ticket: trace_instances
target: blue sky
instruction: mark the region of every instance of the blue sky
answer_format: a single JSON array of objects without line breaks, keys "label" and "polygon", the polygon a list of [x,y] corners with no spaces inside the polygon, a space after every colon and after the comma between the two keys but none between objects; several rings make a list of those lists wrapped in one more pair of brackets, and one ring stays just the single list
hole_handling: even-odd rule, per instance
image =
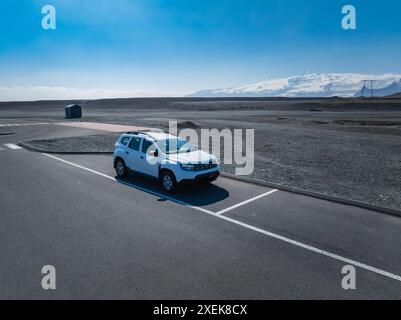
[{"label": "blue sky", "polygon": [[[347,1],[323,0],[163,0],[1,0],[0,5],[0,87],[61,87],[82,90],[109,90],[113,92],[135,92],[139,95],[181,95],[202,89],[242,85],[268,79],[308,73],[339,72],[366,73],[401,73],[401,20],[399,16],[401,5],[400,0],[351,0]],[[355,5],[357,12],[357,30],[344,31],[341,27],[341,7],[347,4]],[[41,28],[41,7],[47,4],[55,5],[57,12],[57,29],[46,31]]]}]

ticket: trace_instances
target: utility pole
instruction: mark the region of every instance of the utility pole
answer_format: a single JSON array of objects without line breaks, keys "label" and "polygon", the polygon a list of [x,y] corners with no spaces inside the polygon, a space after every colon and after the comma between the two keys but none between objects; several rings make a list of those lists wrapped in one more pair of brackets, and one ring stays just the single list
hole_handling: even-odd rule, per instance
[{"label": "utility pole", "polygon": [[366,84],[367,80],[363,80],[363,86],[361,94],[361,97],[364,97],[364,93],[366,88]]},{"label": "utility pole", "polygon": [[373,92],[374,92],[373,88],[373,84],[374,80],[371,80],[371,95],[372,99],[374,95]]},{"label": "utility pole", "polygon": [[363,86],[361,94],[361,97],[365,97],[365,90],[369,90],[368,85],[370,82],[370,97],[373,98],[374,94],[374,81],[376,80],[362,80],[363,82]]}]

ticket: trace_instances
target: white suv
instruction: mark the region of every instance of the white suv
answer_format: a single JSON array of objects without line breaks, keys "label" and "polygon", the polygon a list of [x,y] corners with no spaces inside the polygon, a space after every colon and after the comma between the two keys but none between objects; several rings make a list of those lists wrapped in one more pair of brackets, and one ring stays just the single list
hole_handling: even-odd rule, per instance
[{"label": "white suv", "polygon": [[159,180],[163,189],[168,192],[173,192],[177,190],[178,184],[205,181],[210,182],[216,180],[220,173],[220,168],[217,162],[216,157],[204,151],[198,150],[196,146],[189,144],[186,140],[164,132],[130,132],[120,136],[116,143],[113,158],[114,167],[119,177],[125,177],[130,170]]}]

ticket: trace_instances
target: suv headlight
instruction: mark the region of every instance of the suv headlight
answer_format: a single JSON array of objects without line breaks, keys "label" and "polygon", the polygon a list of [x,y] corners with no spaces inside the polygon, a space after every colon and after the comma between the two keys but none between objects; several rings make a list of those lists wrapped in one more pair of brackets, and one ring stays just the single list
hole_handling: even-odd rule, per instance
[{"label": "suv headlight", "polygon": [[195,171],[195,165],[193,164],[184,164],[180,163],[181,168],[185,171]]}]

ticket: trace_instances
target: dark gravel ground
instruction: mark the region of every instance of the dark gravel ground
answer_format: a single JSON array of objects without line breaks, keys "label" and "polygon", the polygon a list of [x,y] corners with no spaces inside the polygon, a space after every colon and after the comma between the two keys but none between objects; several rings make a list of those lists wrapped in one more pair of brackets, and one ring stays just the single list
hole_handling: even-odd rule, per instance
[{"label": "dark gravel ground", "polygon": [[[251,128],[255,129],[255,170],[252,176],[267,181],[349,199],[367,202],[376,205],[401,210],[401,99],[206,99],[122,99],[116,100],[82,101],[84,108],[84,121],[104,122],[167,128],[169,118],[184,122],[191,121],[184,126],[199,128]],[[0,116],[4,118],[33,117],[44,119],[62,120],[63,107],[67,102],[52,102],[16,103],[0,104]],[[112,151],[117,134],[108,134],[74,138],[35,142],[36,146],[75,151]],[[223,171],[233,172],[234,168],[230,165],[223,165]]]},{"label": "dark gravel ground", "polygon": [[51,153],[57,152],[76,153],[80,152],[91,153],[103,153],[112,152],[114,144],[118,138],[119,134],[99,134],[97,135],[93,135],[78,137],[73,137],[53,139],[48,139],[28,141],[24,142],[28,145],[34,147],[42,152]]}]

